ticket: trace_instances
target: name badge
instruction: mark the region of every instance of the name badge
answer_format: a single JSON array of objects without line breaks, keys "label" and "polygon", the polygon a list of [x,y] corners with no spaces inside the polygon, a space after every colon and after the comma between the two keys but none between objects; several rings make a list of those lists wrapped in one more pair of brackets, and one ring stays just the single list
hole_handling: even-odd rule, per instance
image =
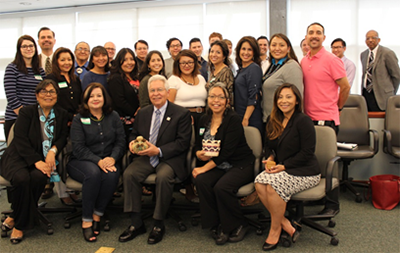
[{"label": "name badge", "polygon": [[205,130],[205,128],[200,128],[199,131],[200,136],[202,136],[204,134]]},{"label": "name badge", "polygon": [[43,80],[42,76],[40,75],[34,75],[35,79],[38,80]]},{"label": "name badge", "polygon": [[60,89],[65,88],[69,87],[68,86],[66,82],[59,82],[58,85]]},{"label": "name badge", "polygon": [[91,122],[90,118],[81,118],[81,120],[82,124],[89,125],[91,124]]}]

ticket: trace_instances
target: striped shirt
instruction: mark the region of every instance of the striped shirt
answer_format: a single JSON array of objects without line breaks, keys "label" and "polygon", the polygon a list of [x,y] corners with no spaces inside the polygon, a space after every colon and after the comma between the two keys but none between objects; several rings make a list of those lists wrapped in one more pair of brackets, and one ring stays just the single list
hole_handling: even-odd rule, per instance
[{"label": "striped shirt", "polygon": [[4,87],[7,100],[7,105],[5,115],[5,120],[13,120],[17,119],[17,116],[13,110],[17,109],[21,106],[25,106],[35,104],[36,100],[35,89],[39,82],[45,78],[45,74],[44,70],[40,67],[40,75],[35,75],[32,68],[27,68],[28,74],[21,73],[15,64],[11,63],[7,67],[5,72],[4,81]]}]

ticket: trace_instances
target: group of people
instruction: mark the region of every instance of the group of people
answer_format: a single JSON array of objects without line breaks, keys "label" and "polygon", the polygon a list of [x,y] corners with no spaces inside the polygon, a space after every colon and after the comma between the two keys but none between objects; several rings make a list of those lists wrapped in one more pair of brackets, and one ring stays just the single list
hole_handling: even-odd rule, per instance
[{"label": "group of people", "polygon": [[[264,250],[276,249],[282,229],[296,242],[299,235],[297,228],[284,217],[287,202],[293,194],[317,185],[321,176],[315,154],[315,125],[325,125],[339,131],[339,114],[349,95],[351,73],[345,69],[344,56],[345,42],[339,39],[332,42],[332,50],[342,52],[340,58],[324,50],[325,30],[321,24],[313,23],[307,27],[304,44],[309,50],[300,63],[287,36],[281,33],[275,34],[269,40],[264,36],[257,38],[246,36],[240,39],[235,49],[235,63],[231,62],[232,43],[217,32],[210,35],[209,42],[208,63],[202,56],[203,46],[198,38],[191,39],[188,50],[182,50],[182,42],[174,37],[166,42],[171,57],[165,60],[160,52],[155,50],[148,52],[148,43],[140,39],[135,45],[135,51],[125,47],[117,52],[113,42],[91,49],[86,42],[77,43],[74,53],[67,48],[61,47],[52,53],[56,35],[48,28],[39,29],[38,42],[43,51],[40,55],[34,39],[27,34],[18,39],[16,58],[6,68],[4,82],[7,99],[5,130],[6,137],[15,123],[14,138],[1,159],[1,175],[11,182],[10,196],[13,212],[2,224],[2,231],[12,231],[10,238],[15,245],[23,240],[23,231],[34,226],[37,203],[49,179],[55,182],[59,197],[65,203],[77,201],[76,196],[70,194],[64,183],[51,177],[56,173],[56,155],[61,152],[69,140],[72,144],[72,155],[67,165],[68,176],[82,183],[82,231],[86,241],[95,242],[100,234],[100,220],[117,187],[119,177],[122,176],[124,195],[124,211],[130,215],[130,224],[119,237],[119,242],[127,242],[146,232],[146,227],[141,217],[143,183],[149,174],[156,173],[154,224],[148,236],[148,244],[155,244],[161,241],[165,232],[164,220],[171,201],[175,179],[188,182],[186,194],[190,197],[191,182],[195,183],[200,202],[203,228],[208,228],[217,245],[243,240],[249,227],[242,213],[235,192],[243,185],[255,180],[256,192],[243,201],[260,199],[271,214],[271,227],[263,246]],[[362,77],[369,110],[385,110],[387,97],[396,94],[400,80],[400,72],[394,52],[378,44],[380,40],[377,31],[369,31],[365,39],[369,49],[361,55],[365,72]],[[257,127],[265,141],[265,170],[258,175],[253,175],[254,157],[246,141],[243,127]],[[338,190],[327,194],[324,214],[336,215],[339,211]],[[190,173],[185,162],[191,144],[192,128],[195,132],[194,156],[198,159],[196,166]],[[220,149],[217,156],[210,156],[203,150],[203,141],[220,141]],[[120,160],[128,148],[133,158],[127,168],[121,168]],[[148,148],[141,151],[135,150],[135,139],[140,136],[145,139]],[[276,165],[266,166],[273,161]]]}]

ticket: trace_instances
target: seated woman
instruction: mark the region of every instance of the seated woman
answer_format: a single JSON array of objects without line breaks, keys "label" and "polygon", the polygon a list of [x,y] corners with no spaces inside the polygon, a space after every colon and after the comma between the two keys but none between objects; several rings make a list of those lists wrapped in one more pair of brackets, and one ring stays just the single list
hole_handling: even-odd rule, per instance
[{"label": "seated woman", "polygon": [[225,84],[229,93],[229,102],[232,107],[234,103],[233,98],[233,88],[234,78],[233,73],[230,67],[231,63],[229,57],[229,49],[227,44],[223,41],[219,41],[212,42],[209,54],[208,59],[210,71],[210,77],[208,82],[206,86],[207,91],[211,87],[217,82],[221,82]]},{"label": "seated woman", "polygon": [[[203,228],[211,228],[211,235],[215,240],[217,245],[224,245],[228,240],[231,242],[237,242],[243,239],[249,227],[247,222],[243,215],[235,193],[242,186],[252,181],[254,177],[253,171],[255,158],[246,141],[241,118],[228,107],[229,99],[229,94],[222,83],[217,83],[208,91],[208,105],[207,112],[200,120],[198,129],[196,129],[196,143],[195,152],[199,163],[192,173],[195,180],[200,200],[201,221]],[[220,150],[218,155],[213,157],[206,155],[206,151],[202,150],[202,140],[220,140]]]},{"label": "seated woman", "polygon": [[205,88],[206,82],[204,78],[199,72],[200,66],[197,61],[197,57],[195,53],[189,50],[182,50],[175,58],[173,66],[173,75],[168,79],[169,87],[170,87],[168,100],[172,102],[188,109],[191,113],[195,128],[196,128],[199,119],[204,114],[207,96],[207,92]]},{"label": "seated woman", "polygon": [[[271,114],[267,120],[265,149],[266,159],[263,163],[265,163],[265,170],[256,177],[255,182],[255,186],[260,199],[270,213],[271,217],[271,224],[268,236],[262,248],[266,251],[276,249],[282,229],[291,236],[294,243],[300,234],[284,216],[286,208],[286,204],[290,199],[292,195],[309,188],[316,186],[320,180],[320,168],[316,157],[314,153],[315,149],[316,139],[314,125],[310,118],[302,113],[302,99],[299,91],[295,85],[291,84],[283,84],[276,91],[274,97],[274,104]],[[268,164],[274,162],[271,166]]]},{"label": "seated woman", "polygon": [[151,76],[158,74],[162,75],[166,77],[165,72],[165,63],[162,54],[158,51],[150,51],[146,57],[139,74],[140,85],[139,88],[139,94],[140,108],[143,108],[148,105],[151,104],[149,96],[148,87],[148,81]]},{"label": "seated woman", "polygon": [[119,115],[123,123],[126,137],[128,140],[129,135],[132,130],[133,122],[136,114],[139,108],[139,97],[138,99],[139,87],[138,72],[135,59],[136,59],[134,52],[128,48],[122,48],[118,53],[114,61],[114,65],[111,69],[111,74],[108,82],[109,86],[113,88],[108,91],[112,100],[113,108]]},{"label": "seated woman", "polygon": [[82,92],[87,88],[90,83],[96,82],[102,84],[108,92],[109,89],[107,81],[108,79],[110,66],[109,65],[109,59],[107,50],[101,46],[97,46],[92,49],[90,56],[88,68],[90,70],[83,76],[82,83]]},{"label": "seated woman", "polygon": [[38,84],[35,90],[37,101],[36,105],[25,106],[19,111],[19,115],[14,128],[14,138],[9,146],[4,153],[1,160],[1,175],[13,184],[9,192],[11,207],[13,212],[3,223],[1,229],[6,232],[13,229],[10,238],[11,243],[16,244],[22,241],[24,231],[32,228],[38,220],[37,212],[36,210],[38,201],[51,174],[56,169],[56,162],[55,158],[58,151],[62,150],[67,141],[68,129],[67,123],[68,117],[66,111],[55,105],[57,101],[58,87],[54,81],[46,79]]},{"label": "seated woman", "polygon": [[70,134],[72,143],[73,153],[71,158],[67,165],[67,170],[70,177],[82,183],[82,228],[84,237],[86,241],[92,242],[96,241],[96,237],[100,232],[100,219],[103,215],[106,207],[110,201],[117,186],[120,172],[118,162],[124,154],[125,150],[125,136],[123,127],[119,116],[116,112],[112,111],[111,100],[103,86],[98,83],[91,83],[85,91],[83,97],[83,101],[78,114],[74,117]]},{"label": "seated woman", "polygon": [[[60,47],[54,53],[52,61],[52,72],[45,78],[55,81],[58,85],[60,91],[58,95],[57,104],[68,112],[68,126],[71,125],[73,117],[77,114],[80,102],[81,102],[81,94],[82,92],[80,79],[75,76],[74,69],[75,62],[73,53],[68,48]],[[61,181],[55,183],[55,188],[62,203],[68,205],[72,205],[76,202],[78,202],[78,196],[74,194],[69,194],[67,189],[64,183]]]}]

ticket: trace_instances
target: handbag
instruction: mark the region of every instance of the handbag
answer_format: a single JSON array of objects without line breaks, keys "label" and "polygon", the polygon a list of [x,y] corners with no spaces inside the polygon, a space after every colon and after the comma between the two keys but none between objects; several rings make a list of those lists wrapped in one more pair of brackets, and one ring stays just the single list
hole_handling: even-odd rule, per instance
[{"label": "handbag", "polygon": [[372,203],[375,208],[385,210],[391,210],[397,206],[400,201],[400,177],[395,175],[376,175],[369,178],[369,192],[373,191],[372,192]]}]

